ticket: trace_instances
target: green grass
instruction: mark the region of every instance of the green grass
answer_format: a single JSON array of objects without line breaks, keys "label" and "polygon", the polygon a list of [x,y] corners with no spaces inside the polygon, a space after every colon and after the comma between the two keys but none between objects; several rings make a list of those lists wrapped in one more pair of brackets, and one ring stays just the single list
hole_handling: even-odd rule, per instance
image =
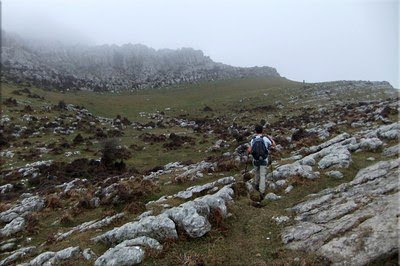
[{"label": "green grass", "polygon": [[[208,82],[177,87],[144,90],[135,92],[125,92],[117,94],[111,93],[73,92],[62,93],[35,88],[31,88],[31,91],[45,97],[46,100],[54,104],[62,100],[68,103],[79,105],[83,105],[90,110],[93,114],[106,117],[114,117],[119,114],[125,116],[129,119],[141,120],[139,112],[149,112],[164,111],[168,114],[175,115],[185,113],[189,113],[193,115],[201,114],[201,111],[206,105],[219,112],[226,112],[226,105],[235,103],[236,106],[240,105],[239,101],[243,99],[248,99],[266,92],[270,92],[277,95],[271,98],[279,98],[279,90],[287,87],[292,88],[298,86],[299,83],[279,78],[260,78],[256,79],[245,79]],[[13,96],[11,92],[17,86],[5,84],[3,87],[3,99]],[[165,111],[165,108],[171,108],[171,111]],[[245,101],[242,105],[246,105]]]}]

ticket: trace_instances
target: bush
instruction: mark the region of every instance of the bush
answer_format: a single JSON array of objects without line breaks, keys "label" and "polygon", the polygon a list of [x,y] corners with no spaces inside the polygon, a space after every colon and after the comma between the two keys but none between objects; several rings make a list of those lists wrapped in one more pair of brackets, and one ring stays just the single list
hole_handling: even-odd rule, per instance
[{"label": "bush", "polygon": [[101,151],[102,155],[101,160],[102,164],[109,168],[110,167],[114,166],[114,165],[118,167],[118,168],[125,167],[125,165],[122,161],[130,158],[131,154],[128,149],[120,145],[116,139],[109,139],[104,142],[103,147]]},{"label": "bush", "polygon": [[65,110],[67,106],[65,102],[62,100],[60,101],[59,102],[57,106],[59,110]]}]

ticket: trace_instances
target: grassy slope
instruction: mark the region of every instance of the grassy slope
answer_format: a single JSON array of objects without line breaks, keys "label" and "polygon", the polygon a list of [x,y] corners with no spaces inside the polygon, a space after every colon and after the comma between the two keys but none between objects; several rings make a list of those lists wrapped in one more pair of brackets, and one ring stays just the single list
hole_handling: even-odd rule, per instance
[{"label": "grassy slope", "polygon": [[[99,94],[87,92],[76,92],[62,93],[44,90],[37,88],[29,88],[32,92],[44,97],[45,101],[13,95],[12,91],[22,87],[10,84],[3,84],[2,91],[2,100],[7,98],[12,97],[25,104],[29,104],[38,109],[47,104],[57,104],[60,100],[77,105],[82,105],[95,115],[113,118],[119,114],[133,121],[147,122],[148,118],[140,116],[140,112],[151,113],[164,110],[168,116],[175,117],[182,115],[187,115],[187,119],[193,118],[216,117],[225,117],[230,120],[237,116],[239,109],[253,105],[257,106],[264,104],[265,99],[258,96],[266,92],[273,96],[267,99],[270,105],[277,99],[281,99],[280,92],[285,89],[295,87],[297,83],[282,79],[263,79],[247,79],[212,82],[173,88],[154,89],[130,93],[113,94],[109,93]],[[195,134],[190,130],[180,127],[139,131],[128,127],[119,139],[124,144],[129,145],[133,143],[143,146],[147,146],[147,150],[135,152],[133,158],[127,162],[141,169],[147,169],[174,161],[184,161],[188,159],[199,161],[209,156],[203,152],[218,139],[210,138],[204,139],[204,143],[198,143],[203,139],[201,134]],[[196,139],[196,147],[187,146],[178,151],[165,151],[161,143],[147,145],[137,138],[144,132],[157,134],[166,133],[186,133]],[[54,141],[53,135],[30,138],[31,142],[46,144]],[[59,156],[45,154],[42,159],[67,160],[72,159]],[[253,123],[258,121],[262,117],[258,114],[248,119],[244,118],[241,122],[249,121]],[[2,114],[19,117],[19,113],[11,112],[9,108],[3,108]],[[99,158],[98,154],[82,153],[82,155],[92,158]],[[92,150],[99,150],[102,142],[95,142]],[[202,112],[205,105],[212,107],[213,112]],[[57,114],[44,112],[38,115],[52,117]],[[68,141],[72,141],[76,134],[65,136]],[[28,162],[15,162],[14,166],[19,166]],[[172,108],[166,112],[165,108]],[[79,150],[79,146],[74,150]]]},{"label": "grassy slope", "polygon": [[[142,91],[128,94],[95,94],[86,92],[66,93],[51,92],[31,87],[31,91],[45,97],[45,102],[34,99],[27,99],[10,94],[18,86],[10,85],[3,85],[2,98],[12,97],[38,107],[48,102],[55,104],[60,100],[70,103],[84,106],[94,114],[111,118],[119,114],[133,121],[146,121],[138,112],[152,112],[172,108],[165,113],[175,116],[186,114],[191,118],[209,117],[224,117],[232,121],[237,116],[237,122],[244,125],[257,122],[263,117],[272,122],[286,112],[294,114],[299,106],[286,104],[292,96],[300,95],[298,89],[302,84],[280,79],[244,79],[232,81],[221,81],[181,87]],[[261,209],[251,207],[247,198],[238,198],[230,210],[233,215],[224,225],[228,231],[220,230],[214,225],[212,232],[203,238],[180,241],[171,245],[166,252],[157,257],[146,260],[145,265],[176,265],[199,258],[208,264],[239,265],[292,264],[297,256],[302,263],[318,265],[322,263],[318,256],[285,250],[279,236],[282,225],[278,226],[271,220],[272,216],[291,215],[285,209],[303,200],[307,194],[317,192],[327,187],[331,187],[350,180],[359,169],[371,163],[364,159],[377,154],[358,154],[353,156],[354,164],[344,172],[345,178],[338,180],[321,175],[320,179],[302,184],[295,184],[295,189],[279,201],[272,203]],[[196,148],[187,147],[178,151],[165,152],[159,144],[154,144],[152,149],[137,153],[128,163],[141,168],[145,168],[190,158],[196,161],[206,158],[207,154],[198,151],[211,146],[215,139],[209,139],[203,144],[198,143],[202,136],[198,136],[189,130],[181,128],[172,128],[165,130],[156,129],[145,131],[158,134],[185,131],[196,138]],[[89,240],[97,232],[88,232],[74,236],[67,240],[52,246],[53,251],[73,245],[79,245],[83,248],[91,246],[100,255],[107,247],[100,245],[92,246]],[[245,116],[239,109],[274,104],[278,99],[287,106],[279,113],[260,112]],[[36,236],[34,244],[41,244],[56,227],[51,228],[51,223],[57,219],[57,215],[61,215],[61,211],[46,214],[47,219],[41,221],[41,229],[49,227],[41,236]],[[80,215],[74,223],[78,224],[99,217],[104,210],[100,208]],[[137,136],[142,133],[129,128],[120,140],[126,144],[139,142]],[[150,199],[155,199],[163,193],[172,194],[194,183],[189,183],[181,186],[173,185],[166,187]],[[51,140],[51,135],[33,140],[45,143]],[[209,106],[215,111],[207,114],[201,111],[205,105]],[[342,99],[351,100],[361,95],[353,93]],[[3,114],[20,115],[3,108]],[[128,217],[116,225],[129,221],[132,217]],[[56,160],[64,160],[63,156],[58,156]],[[322,101],[310,105],[324,104]],[[196,183],[203,183],[208,180],[201,180]],[[68,136],[70,141],[74,136]],[[233,146],[227,150],[233,150]]]},{"label": "grassy slope", "polygon": [[[132,93],[130,92],[115,94],[109,93],[74,92],[64,93],[46,91],[39,89],[32,89],[32,91],[37,93],[53,103],[63,100],[68,103],[79,105],[83,105],[90,110],[93,114],[106,117],[115,117],[118,113],[136,121],[140,121],[139,112],[149,112],[162,111],[166,108],[171,108],[171,113],[176,114],[189,113],[193,115],[200,114],[202,108],[207,105],[217,111],[226,113],[226,104],[238,103],[240,99],[254,97],[268,91],[275,95],[274,98],[279,98],[279,90],[282,88],[299,86],[299,83],[279,78],[259,78],[257,79],[244,79],[220,81],[186,85],[181,87],[174,87],[158,89],[144,90]],[[11,96],[9,88],[17,88],[12,85],[5,84],[3,87],[3,97],[6,98]]]},{"label": "grassy slope", "polygon": [[269,202],[262,208],[252,207],[249,199],[241,197],[236,199],[234,204],[230,208],[233,216],[226,220],[227,233],[214,225],[212,232],[205,237],[197,239],[189,239],[185,241],[179,241],[171,246],[168,251],[157,258],[153,258],[145,261],[145,265],[179,265],[186,261],[202,260],[208,265],[321,265],[329,263],[314,254],[305,253],[285,249],[281,239],[280,232],[288,223],[278,225],[272,220],[273,216],[285,215],[293,218],[293,214],[286,209],[304,200],[307,195],[318,192],[326,188],[336,186],[342,183],[351,181],[359,169],[375,163],[365,159],[372,156],[379,160],[378,153],[359,153],[353,155],[353,163],[348,169],[342,170],[344,179],[336,179],[325,176],[321,171],[321,177],[316,180],[302,180],[292,181],[294,188],[290,194],[278,193],[282,195],[282,199],[274,202]]}]

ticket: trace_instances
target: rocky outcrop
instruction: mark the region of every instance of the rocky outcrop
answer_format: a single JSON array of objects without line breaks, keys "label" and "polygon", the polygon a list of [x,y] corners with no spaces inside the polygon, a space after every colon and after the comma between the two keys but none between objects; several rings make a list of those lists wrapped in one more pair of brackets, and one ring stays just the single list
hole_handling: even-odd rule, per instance
[{"label": "rocky outcrop", "polygon": [[161,251],[162,247],[160,243],[156,240],[148,237],[143,237],[127,240],[106,251],[103,255],[96,260],[95,265],[98,266],[121,265],[125,265],[127,266],[140,264],[143,260],[145,256],[145,253],[142,247],[146,247],[154,250]]},{"label": "rocky outcrop", "polygon": [[17,250],[13,252],[2,260],[0,262],[0,266],[11,265],[15,263],[15,261],[16,261],[30,255],[37,250],[35,246],[31,246],[29,247],[24,247]]},{"label": "rocky outcrop", "polygon": [[95,220],[87,222],[75,227],[68,231],[64,233],[58,233],[56,236],[56,240],[59,241],[64,239],[76,232],[82,232],[90,230],[98,229],[106,226],[110,224],[119,219],[123,218],[125,214],[123,213],[119,213],[117,214],[112,216],[108,216],[100,220]]},{"label": "rocky outcrop", "polygon": [[33,259],[29,262],[22,265],[31,266],[52,265],[60,265],[60,264],[72,259],[77,259],[83,256],[80,247],[69,247],[64,249],[57,252],[50,252],[52,251],[45,252],[39,255]]},{"label": "rocky outcrop", "polygon": [[38,86],[73,90],[77,89],[88,90],[107,90],[112,91],[141,89],[147,87],[156,87],[187,83],[234,78],[253,77],[279,77],[278,72],[272,67],[253,67],[249,68],[235,67],[212,61],[209,57],[204,55],[202,51],[189,48],[174,50],[167,49],[157,50],[139,44],[90,46],[81,45],[69,46],[58,44],[34,44],[30,42],[3,32],[2,53],[1,59],[2,67],[2,74],[13,81],[27,81]]},{"label": "rocky outcrop", "polygon": [[[158,250],[162,249],[160,242],[178,238],[178,231],[183,232],[191,238],[200,238],[211,230],[210,218],[218,213],[219,217],[226,218],[228,215],[227,204],[233,201],[233,190],[230,185],[226,185],[215,193],[210,195],[206,195],[187,202],[183,203],[178,206],[165,210],[160,214],[152,217],[151,212],[146,212],[139,221],[130,222],[102,234],[92,239],[94,242],[102,242],[108,245],[117,245],[111,248],[96,260],[96,265],[133,265],[138,264],[144,259],[145,253],[142,247],[148,247]],[[226,177],[212,183],[216,183],[223,184],[227,182],[231,182],[232,177]]]},{"label": "rocky outcrop", "polygon": [[398,206],[399,190],[398,178],[400,159],[389,161],[383,161],[363,169],[358,172],[353,181],[342,184],[334,188],[324,190],[317,194],[312,195],[310,199],[291,208],[297,215],[295,218],[296,224],[285,229],[282,234],[282,239],[288,248],[314,252],[326,257],[335,265],[364,265],[378,258],[394,254],[398,247],[397,218],[400,214]]},{"label": "rocky outcrop", "polygon": [[25,228],[26,223],[24,217],[29,214],[35,211],[39,211],[44,208],[44,199],[39,196],[33,196],[24,199],[20,202],[15,205],[11,208],[5,211],[0,213],[0,221],[7,223],[0,231],[0,237],[8,236],[12,235],[21,231]]}]

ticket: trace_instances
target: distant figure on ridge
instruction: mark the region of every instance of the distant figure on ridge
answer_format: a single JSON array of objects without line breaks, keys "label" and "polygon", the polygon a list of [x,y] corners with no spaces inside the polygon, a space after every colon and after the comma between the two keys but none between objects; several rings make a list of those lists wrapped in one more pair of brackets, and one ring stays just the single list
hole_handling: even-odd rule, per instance
[{"label": "distant figure on ridge", "polygon": [[255,177],[254,181],[255,189],[261,193],[262,199],[265,195],[266,177],[267,174],[268,158],[270,146],[271,147],[275,146],[276,144],[272,137],[267,135],[263,135],[263,127],[260,125],[256,125],[255,128],[256,135],[251,139],[250,145],[247,152],[253,156],[253,165],[255,168]]}]

